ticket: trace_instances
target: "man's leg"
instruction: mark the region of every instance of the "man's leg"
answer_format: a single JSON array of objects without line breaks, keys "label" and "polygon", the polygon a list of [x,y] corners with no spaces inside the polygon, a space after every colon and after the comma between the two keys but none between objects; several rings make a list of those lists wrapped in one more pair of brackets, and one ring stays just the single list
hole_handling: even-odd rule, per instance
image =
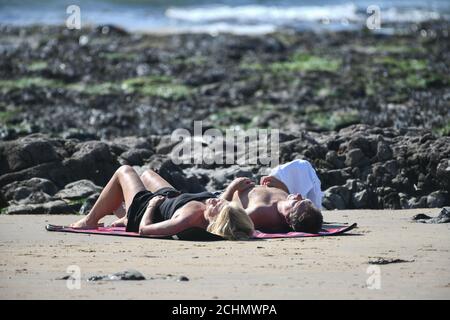
[{"label": "man's leg", "polygon": [[132,167],[128,166],[121,166],[114,174],[111,179],[102,191],[98,199],[88,215],[77,222],[71,225],[71,227],[78,228],[96,228],[98,221],[118,208],[124,200],[127,212],[136,194],[140,191],[144,191],[145,187],[138,175]]}]

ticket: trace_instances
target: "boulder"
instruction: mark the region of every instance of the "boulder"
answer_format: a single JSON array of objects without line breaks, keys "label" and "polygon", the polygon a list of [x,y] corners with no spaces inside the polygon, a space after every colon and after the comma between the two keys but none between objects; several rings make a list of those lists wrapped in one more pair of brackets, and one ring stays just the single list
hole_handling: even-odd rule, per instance
[{"label": "boulder", "polygon": [[21,181],[16,181],[9,184],[1,188],[1,191],[4,195],[7,201],[13,200],[18,201],[24,199],[28,197],[32,194],[36,192],[41,192],[46,194],[52,196],[57,192],[57,188],[55,184],[51,181],[47,179],[39,178],[30,178],[32,179]]},{"label": "boulder", "polygon": [[365,157],[364,154],[361,149],[357,148],[349,150],[346,154],[345,163],[346,166],[351,167],[359,165],[360,163],[364,158]]},{"label": "boulder", "polygon": [[353,208],[358,209],[367,208],[369,204],[369,194],[367,190],[362,190],[362,191],[352,194],[352,204]]},{"label": "boulder", "polygon": [[449,194],[447,191],[443,191],[439,190],[431,193],[427,196],[427,207],[432,208],[440,208],[447,205],[450,205],[450,199]]},{"label": "boulder", "polygon": [[60,161],[61,157],[56,150],[54,144],[49,140],[40,136],[36,137],[31,137],[19,139],[15,141],[4,143],[0,148],[0,152],[4,157],[4,166],[2,165],[0,171],[0,175],[9,172],[17,171],[35,166],[40,164],[58,161]]},{"label": "boulder", "polygon": [[377,152],[376,155],[378,159],[378,161],[386,161],[392,159],[393,155],[393,152],[389,145],[387,143],[380,141],[378,144],[377,148]]},{"label": "boulder", "polygon": [[61,190],[55,194],[55,197],[67,200],[72,200],[86,198],[94,194],[101,192],[102,188],[94,184],[92,181],[84,179],[70,183],[65,186],[63,190]]},{"label": "boulder", "polygon": [[346,206],[345,202],[339,194],[325,192],[322,202],[323,207],[328,210],[333,210],[337,209],[338,210],[346,209]]},{"label": "boulder", "polygon": [[153,154],[154,153],[147,149],[132,149],[125,152],[120,155],[119,161],[121,165],[132,165],[130,166],[139,165],[137,166],[143,165],[146,160],[150,158]]},{"label": "boulder", "polygon": [[56,200],[40,204],[25,204],[11,205],[5,209],[5,213],[8,214],[74,214],[78,212],[80,205],[76,203],[74,204],[70,204],[62,200]]}]

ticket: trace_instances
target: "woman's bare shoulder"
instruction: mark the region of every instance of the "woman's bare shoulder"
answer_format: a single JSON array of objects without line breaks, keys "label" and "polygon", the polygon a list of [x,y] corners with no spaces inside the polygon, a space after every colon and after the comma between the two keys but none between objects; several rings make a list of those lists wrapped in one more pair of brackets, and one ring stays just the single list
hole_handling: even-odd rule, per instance
[{"label": "woman's bare shoulder", "polygon": [[190,202],[186,204],[177,210],[174,214],[172,218],[184,219],[188,219],[197,217],[198,215],[202,215],[205,209],[205,204],[199,201],[190,201]]}]

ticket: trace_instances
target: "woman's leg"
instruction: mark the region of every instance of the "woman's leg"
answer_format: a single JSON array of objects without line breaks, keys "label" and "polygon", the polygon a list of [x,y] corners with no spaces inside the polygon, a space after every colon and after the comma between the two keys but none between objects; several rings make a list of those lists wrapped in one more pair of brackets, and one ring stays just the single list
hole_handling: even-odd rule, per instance
[{"label": "woman's leg", "polygon": [[89,214],[77,222],[71,225],[71,227],[78,228],[96,228],[99,220],[112,212],[119,207],[124,200],[127,212],[135,196],[139,191],[145,190],[145,187],[138,175],[132,167],[128,166],[121,166],[114,174],[111,179],[102,191],[98,199],[91,210]]},{"label": "woman's leg", "polygon": [[[155,192],[160,189],[164,187],[169,187],[173,188],[174,187],[158,174],[152,170],[149,169],[142,174],[140,178],[146,189],[152,192]],[[127,218],[126,214],[127,212],[124,207],[121,205],[113,212],[119,219],[110,224],[111,227],[122,227],[127,225]]]},{"label": "woman's leg", "polygon": [[144,172],[140,177],[143,183],[147,189],[148,190],[154,193],[155,192],[162,188],[167,187],[174,188],[173,186],[158,174],[152,170],[149,169]]},{"label": "woman's leg", "polygon": [[[140,178],[147,190],[154,192],[164,187],[169,187],[173,188],[174,187],[158,174],[152,170],[149,169],[142,174]],[[124,206],[120,205],[113,212],[120,220],[116,220],[120,223],[117,226],[123,226],[123,221],[126,217],[126,211]],[[114,222],[111,226],[116,226]]]}]

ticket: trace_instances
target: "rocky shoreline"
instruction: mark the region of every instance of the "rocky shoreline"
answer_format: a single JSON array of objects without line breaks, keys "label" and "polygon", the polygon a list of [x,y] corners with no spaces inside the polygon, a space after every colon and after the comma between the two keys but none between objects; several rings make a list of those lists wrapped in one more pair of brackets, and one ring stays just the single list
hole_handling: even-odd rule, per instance
[{"label": "rocky shoreline", "polygon": [[316,33],[310,32],[280,32],[266,36],[154,35],[132,34],[111,25],[74,31],[58,27],[0,27],[0,212],[9,214],[86,212],[114,171],[122,164],[134,165],[139,172],[148,167],[156,170],[177,188],[187,191],[221,190],[236,176],[247,176],[258,179],[267,169],[259,165],[175,165],[170,159],[170,133],[177,128],[192,130],[193,120],[203,120],[203,128],[280,128],[280,162],[301,158],[309,160],[317,170],[325,192],[324,207],[328,209],[372,209],[438,207],[450,205],[450,75],[449,24],[445,21],[435,21],[412,26],[405,32],[392,35],[373,34],[365,31]]}]

